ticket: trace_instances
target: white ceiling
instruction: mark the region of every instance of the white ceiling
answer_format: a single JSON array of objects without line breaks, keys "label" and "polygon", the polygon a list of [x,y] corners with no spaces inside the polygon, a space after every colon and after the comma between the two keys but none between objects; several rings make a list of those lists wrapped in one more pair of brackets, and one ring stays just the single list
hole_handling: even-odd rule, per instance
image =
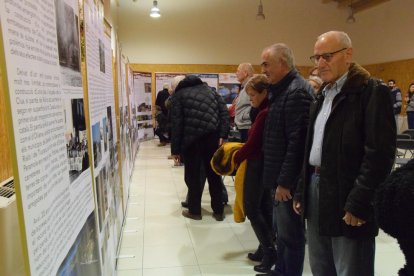
[{"label": "white ceiling", "polygon": [[289,45],[294,51],[297,65],[311,65],[308,57],[312,55],[314,42],[319,34],[334,29],[346,31],[353,41],[355,60],[362,64],[369,64],[414,58],[414,0],[392,0],[356,14],[356,23],[350,24],[345,22],[348,15],[348,9],[339,9],[336,3],[323,3],[325,0],[262,0],[266,17],[265,21],[256,21],[256,16],[259,0],[157,0],[162,16],[157,19],[149,18],[149,12],[152,6],[152,0],[111,0],[111,8],[112,22],[115,27],[122,50],[132,63],[175,64],[236,64],[243,62],[260,63],[260,55],[263,48],[274,43],[283,42]]}]

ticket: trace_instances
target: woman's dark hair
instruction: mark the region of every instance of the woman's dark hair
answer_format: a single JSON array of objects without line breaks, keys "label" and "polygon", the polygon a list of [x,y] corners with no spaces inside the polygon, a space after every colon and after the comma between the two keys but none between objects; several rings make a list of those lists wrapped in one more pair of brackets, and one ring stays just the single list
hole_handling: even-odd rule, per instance
[{"label": "woman's dark hair", "polygon": [[251,78],[246,85],[246,91],[250,89],[252,89],[258,92],[259,93],[261,93],[267,89],[269,85],[269,81],[267,77],[265,75],[261,74],[262,75],[257,75]]}]

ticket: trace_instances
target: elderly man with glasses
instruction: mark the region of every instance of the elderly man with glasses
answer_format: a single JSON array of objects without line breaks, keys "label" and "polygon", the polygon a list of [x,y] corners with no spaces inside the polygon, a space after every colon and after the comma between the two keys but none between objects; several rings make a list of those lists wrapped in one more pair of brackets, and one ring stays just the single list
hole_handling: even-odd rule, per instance
[{"label": "elderly man with glasses", "polygon": [[379,81],[371,77],[365,69],[352,61],[353,50],[351,40],[345,32],[331,31],[319,36],[314,47],[314,54],[311,58],[318,67],[319,75],[325,84],[321,87],[322,93],[311,106],[309,127],[307,138],[302,177],[294,198],[294,211],[303,214],[307,217],[309,253],[310,264],[313,275],[331,275],[352,276],[357,275],[374,276],[375,237],[378,233],[378,227],[374,218],[373,197],[378,186],[389,174],[393,165],[396,146],[395,123],[389,89]]}]

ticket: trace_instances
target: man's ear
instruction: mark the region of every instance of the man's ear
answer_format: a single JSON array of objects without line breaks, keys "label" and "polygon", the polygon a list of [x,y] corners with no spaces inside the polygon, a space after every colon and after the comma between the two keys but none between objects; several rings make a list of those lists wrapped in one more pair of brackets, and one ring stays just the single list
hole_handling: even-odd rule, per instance
[{"label": "man's ear", "polygon": [[345,54],[346,52],[346,59],[347,63],[351,63],[353,60],[352,61],[353,57],[353,49],[352,47],[347,49],[346,48]]}]

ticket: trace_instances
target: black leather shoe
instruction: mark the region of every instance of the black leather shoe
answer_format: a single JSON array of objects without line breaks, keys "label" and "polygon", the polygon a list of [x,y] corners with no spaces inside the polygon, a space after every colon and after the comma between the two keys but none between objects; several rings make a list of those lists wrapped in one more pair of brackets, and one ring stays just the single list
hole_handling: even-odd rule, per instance
[{"label": "black leather shoe", "polygon": [[184,208],[188,208],[188,202],[186,201],[182,201],[181,204],[182,207]]},{"label": "black leather shoe", "polygon": [[261,262],[263,258],[264,253],[263,252],[262,248],[259,244],[259,246],[255,252],[253,253],[248,253],[247,257],[251,260],[257,262]]},{"label": "black leather shoe", "polygon": [[[265,248],[263,249],[264,253],[263,259],[261,264],[254,266],[254,270],[258,272],[267,273],[271,272],[272,265],[273,266],[276,262],[277,258],[277,254],[275,249],[272,247],[270,248]],[[272,275],[274,274],[269,274]]]},{"label": "black leather shoe", "polygon": [[225,216],[223,215],[225,214],[219,214],[213,213],[212,217],[213,216],[214,219],[215,217],[216,221],[223,221]]},{"label": "black leather shoe", "polygon": [[193,214],[191,213],[187,210],[183,210],[182,213],[183,216],[190,219],[197,220],[201,220],[202,218],[202,216],[200,215]]}]

